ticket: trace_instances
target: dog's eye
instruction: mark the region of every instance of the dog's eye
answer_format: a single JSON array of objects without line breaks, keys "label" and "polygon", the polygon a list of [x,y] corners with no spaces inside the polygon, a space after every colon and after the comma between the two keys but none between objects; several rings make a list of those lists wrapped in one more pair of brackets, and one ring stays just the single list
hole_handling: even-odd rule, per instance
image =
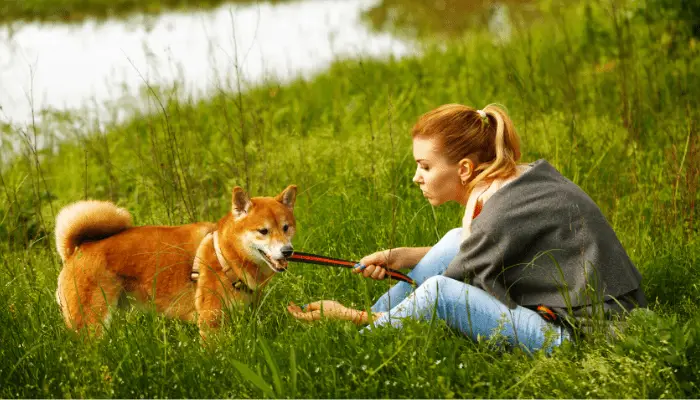
[{"label": "dog's eye", "polygon": [[264,228],[263,229],[259,229],[258,232],[263,235],[267,235],[269,231],[267,230],[269,229]]},{"label": "dog's eye", "polygon": [[285,224],[283,227],[283,231],[286,232],[288,231],[289,227],[289,226]]}]

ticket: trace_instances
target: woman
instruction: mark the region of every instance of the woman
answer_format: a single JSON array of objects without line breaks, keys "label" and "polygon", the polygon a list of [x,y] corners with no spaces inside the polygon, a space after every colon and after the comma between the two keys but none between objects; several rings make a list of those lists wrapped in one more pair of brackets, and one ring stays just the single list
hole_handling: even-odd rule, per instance
[{"label": "woman", "polygon": [[419,286],[415,290],[407,283],[399,282],[380,298],[369,312],[348,308],[335,301],[314,302],[303,308],[290,304],[287,310],[299,320],[316,320],[322,317],[347,320],[376,327],[389,324],[400,328],[405,317],[431,319],[434,313],[452,327],[472,338],[502,335],[511,343],[532,351],[545,347],[549,350],[570,338],[573,332],[584,332],[633,308],[647,304],[640,286],[641,276],[598,207],[583,191],[544,160],[520,165],[520,142],[510,119],[500,107],[490,105],[481,110],[449,103],[424,114],[412,128],[413,152],[418,168],[413,179],[433,207],[454,200],[466,207],[462,228],[450,230],[434,247],[384,250],[364,257],[354,271],[375,279],[383,279],[387,269],[413,268],[409,274]]}]

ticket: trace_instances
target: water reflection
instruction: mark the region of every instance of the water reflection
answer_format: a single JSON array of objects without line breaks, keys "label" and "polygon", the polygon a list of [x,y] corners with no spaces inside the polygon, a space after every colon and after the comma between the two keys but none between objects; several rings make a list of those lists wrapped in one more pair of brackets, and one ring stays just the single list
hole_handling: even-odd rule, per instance
[{"label": "water reflection", "polygon": [[168,85],[177,82],[195,97],[205,96],[212,88],[235,85],[239,76],[245,84],[256,84],[269,77],[283,81],[299,75],[307,76],[326,67],[337,57],[376,56],[402,56],[412,51],[412,45],[389,34],[370,31],[360,20],[361,13],[375,4],[376,0],[306,0],[297,2],[276,4],[262,3],[244,6],[226,5],[209,11],[168,13],[153,17],[137,17],[127,20],[90,21],[77,25],[30,23],[13,28],[0,27],[0,121],[21,125],[31,122],[32,109],[70,110],[80,108],[98,110],[103,120],[114,115],[113,110],[118,104],[131,105],[139,102],[134,98],[147,82],[151,85]]},{"label": "water reflection", "polygon": [[382,0],[367,10],[366,14],[373,27],[378,30],[396,32],[403,37],[431,37],[435,36],[448,37],[458,36],[469,30],[487,28],[491,33],[496,41],[506,41],[510,39],[512,24],[525,25],[537,18],[539,11],[537,3],[531,0]]}]

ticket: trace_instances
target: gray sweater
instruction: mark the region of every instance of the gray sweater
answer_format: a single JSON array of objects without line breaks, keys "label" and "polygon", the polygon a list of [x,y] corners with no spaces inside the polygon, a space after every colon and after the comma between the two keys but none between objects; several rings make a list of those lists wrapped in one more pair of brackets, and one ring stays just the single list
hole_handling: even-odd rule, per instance
[{"label": "gray sweater", "polygon": [[467,282],[488,292],[512,308],[518,305],[532,308],[542,304],[560,311],[572,307],[576,317],[591,314],[591,305],[604,304],[607,312],[609,307],[617,308],[617,298],[621,298],[625,309],[647,304],[640,288],[641,276],[599,208],[583,190],[562,175],[545,160],[538,160],[523,174],[495,193],[485,204],[481,212],[471,223],[472,234],[462,242],[459,252],[445,271],[444,276]]}]

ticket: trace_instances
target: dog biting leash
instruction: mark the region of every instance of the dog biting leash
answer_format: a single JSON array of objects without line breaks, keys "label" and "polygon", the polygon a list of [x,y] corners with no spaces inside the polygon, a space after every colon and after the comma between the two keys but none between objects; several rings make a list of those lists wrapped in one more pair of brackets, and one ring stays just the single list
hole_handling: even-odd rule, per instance
[{"label": "dog biting leash", "polygon": [[[348,268],[354,268],[359,265],[357,262],[318,255],[314,254],[299,252],[295,251],[288,260],[302,263],[331,266],[336,266]],[[413,280],[413,279],[402,273],[386,269],[385,279],[389,278],[406,282],[412,285],[416,283]]]}]

